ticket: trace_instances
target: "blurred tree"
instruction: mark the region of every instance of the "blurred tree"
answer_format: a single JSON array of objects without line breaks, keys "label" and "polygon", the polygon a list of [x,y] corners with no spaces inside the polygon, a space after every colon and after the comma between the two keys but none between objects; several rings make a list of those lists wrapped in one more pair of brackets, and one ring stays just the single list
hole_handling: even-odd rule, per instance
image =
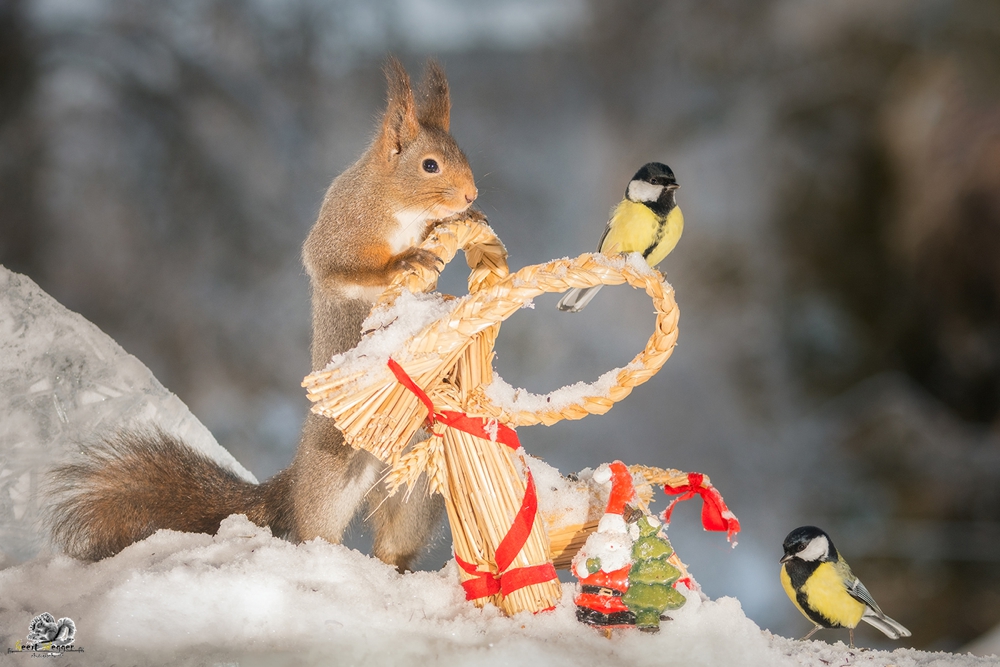
[{"label": "blurred tree", "polygon": [[32,104],[38,77],[39,46],[37,36],[25,16],[25,1],[10,0],[0,4],[0,213],[0,263],[16,271],[34,273],[39,268],[40,242],[43,221],[36,197],[42,150],[42,141],[32,120],[34,110]]},{"label": "blurred tree", "polygon": [[[955,648],[1000,621],[1000,578],[995,569],[1000,511],[1000,455],[994,435],[1000,427],[1000,161],[1000,30],[996,3],[970,1],[951,4],[912,5],[894,23],[861,25],[814,49],[810,76],[783,98],[781,132],[792,139],[780,220],[790,271],[785,327],[791,358],[804,386],[822,400],[840,396],[838,444],[851,456],[859,483],[885,490],[875,509],[836,495],[814,500],[813,509],[846,526],[880,514],[883,536],[866,544],[870,559],[859,563],[880,573],[889,592],[885,606],[914,609],[914,635],[919,645]],[[868,380],[893,371],[906,380],[873,383]]]},{"label": "blurred tree", "polygon": [[[987,0],[880,5],[710,1],[662,3],[649,0],[592,3],[591,31],[583,56],[601,90],[599,99],[623,137],[647,137],[650,145],[674,145],[716,132],[756,100],[767,100],[772,161],[762,160],[758,185],[771,188],[781,249],[776,256],[782,271],[778,311],[793,385],[806,390],[813,404],[846,405],[831,409],[835,446],[850,458],[852,479],[829,476],[807,501],[810,516],[826,516],[848,534],[873,534],[848,528],[874,519],[885,538],[858,545],[875,575],[864,579],[886,592],[886,608],[913,609],[916,644],[956,647],[999,621],[1000,578],[993,572],[991,550],[980,548],[1000,535],[1000,451],[984,427],[1000,432],[1000,65],[1000,7]],[[718,252],[701,257],[697,281],[715,285],[713,301],[735,286],[714,278],[733,266],[752,266],[738,257],[745,245],[728,258]],[[762,384],[758,371],[745,380],[739,357],[733,356],[732,377],[746,394],[760,395]],[[761,283],[761,272],[737,271],[742,282]],[[873,381],[895,371],[908,381]],[[944,587],[964,591],[952,599]],[[928,583],[930,564],[939,573]],[[766,397],[746,405],[767,406]]]}]

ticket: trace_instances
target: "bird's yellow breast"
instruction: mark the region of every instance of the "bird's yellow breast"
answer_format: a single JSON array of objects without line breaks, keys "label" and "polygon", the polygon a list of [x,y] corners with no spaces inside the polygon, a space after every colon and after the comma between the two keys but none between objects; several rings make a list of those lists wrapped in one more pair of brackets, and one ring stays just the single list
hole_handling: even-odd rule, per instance
[{"label": "bird's yellow breast", "polygon": [[[833,563],[825,562],[820,564],[801,587],[810,608],[830,621],[831,625],[853,628],[858,625],[867,607],[848,593],[842,574]],[[783,586],[790,597],[799,609],[804,612],[797,602],[794,590],[784,568],[782,568],[781,577]]]},{"label": "bird's yellow breast", "polygon": [[607,232],[601,244],[600,251],[604,253],[624,253],[639,252],[644,254],[649,265],[654,267],[667,256],[677,244],[683,229],[683,215],[679,207],[674,207],[664,220],[647,206],[626,199],[619,203],[612,213]]}]

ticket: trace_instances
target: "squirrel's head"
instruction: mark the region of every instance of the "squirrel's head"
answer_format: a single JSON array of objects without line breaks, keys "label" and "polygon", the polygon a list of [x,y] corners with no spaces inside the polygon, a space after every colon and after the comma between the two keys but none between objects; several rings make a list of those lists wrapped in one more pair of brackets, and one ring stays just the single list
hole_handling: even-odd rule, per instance
[{"label": "squirrel's head", "polygon": [[410,213],[428,219],[441,219],[466,210],[479,194],[466,157],[449,133],[450,105],[448,86],[443,70],[435,61],[428,61],[422,83],[416,95],[411,87],[408,75],[398,59],[390,58],[385,67],[388,84],[388,104],[369,155],[385,175],[384,185],[389,189],[391,198]]}]

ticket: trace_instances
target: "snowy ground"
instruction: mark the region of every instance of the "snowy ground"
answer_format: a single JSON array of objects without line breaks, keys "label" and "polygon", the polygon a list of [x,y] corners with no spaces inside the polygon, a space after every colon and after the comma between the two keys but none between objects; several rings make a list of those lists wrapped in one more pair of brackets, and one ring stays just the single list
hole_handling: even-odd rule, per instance
[{"label": "snowy ground", "polygon": [[[76,621],[76,646],[85,652],[62,656],[43,664],[144,665],[172,664],[309,665],[610,665],[806,665],[953,666],[997,665],[996,659],[899,649],[893,652],[851,650],[841,643],[799,642],[771,635],[745,617],[738,601],[729,597],[707,602],[694,595],[657,636],[624,630],[610,640],[575,621],[571,584],[565,584],[563,601],[554,612],[505,618],[492,608],[480,610],[465,601],[454,569],[398,575],[395,570],[356,551],[318,541],[296,546],[276,537],[236,515],[224,522],[217,536],[162,531],[107,560],[89,565],[63,556],[43,557],[0,571],[0,626],[5,649],[24,637],[33,615],[44,611]],[[29,663],[29,654],[7,655],[8,664]]]}]

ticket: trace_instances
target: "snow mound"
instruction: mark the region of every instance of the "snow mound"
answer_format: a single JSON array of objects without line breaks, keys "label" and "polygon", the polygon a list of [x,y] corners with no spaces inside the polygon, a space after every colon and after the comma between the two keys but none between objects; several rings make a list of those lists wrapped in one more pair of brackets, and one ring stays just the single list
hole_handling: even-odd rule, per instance
[{"label": "snow mound", "polygon": [[76,648],[83,648],[86,664],[199,665],[204,664],[337,665],[526,665],[578,667],[588,665],[651,665],[800,666],[859,665],[912,667],[937,665],[986,666],[996,660],[901,649],[894,652],[848,650],[844,645],[793,641],[770,635],[745,617],[738,601],[727,597],[711,602],[691,593],[687,604],[654,636],[626,629],[609,640],[575,620],[572,585],[565,583],[563,600],[553,612],[504,618],[493,606],[479,610],[465,600],[453,563],[441,571],[400,574],[386,564],[339,545],[318,541],[297,545],[275,538],[240,515],[225,519],[216,536],[161,531],[102,562],[85,563],[62,556],[44,557],[0,572],[0,624],[9,647],[26,636],[32,616],[46,611],[76,622]]},{"label": "snow mound", "polygon": [[181,438],[185,442],[246,479],[257,480],[224,449],[176,396],[164,388],[142,363],[86,319],[59,304],[26,277],[0,267],[0,415],[0,563],[30,558],[49,545],[47,534],[41,524],[45,509],[44,476],[50,467],[66,461],[82,448],[123,426],[154,425]]}]

